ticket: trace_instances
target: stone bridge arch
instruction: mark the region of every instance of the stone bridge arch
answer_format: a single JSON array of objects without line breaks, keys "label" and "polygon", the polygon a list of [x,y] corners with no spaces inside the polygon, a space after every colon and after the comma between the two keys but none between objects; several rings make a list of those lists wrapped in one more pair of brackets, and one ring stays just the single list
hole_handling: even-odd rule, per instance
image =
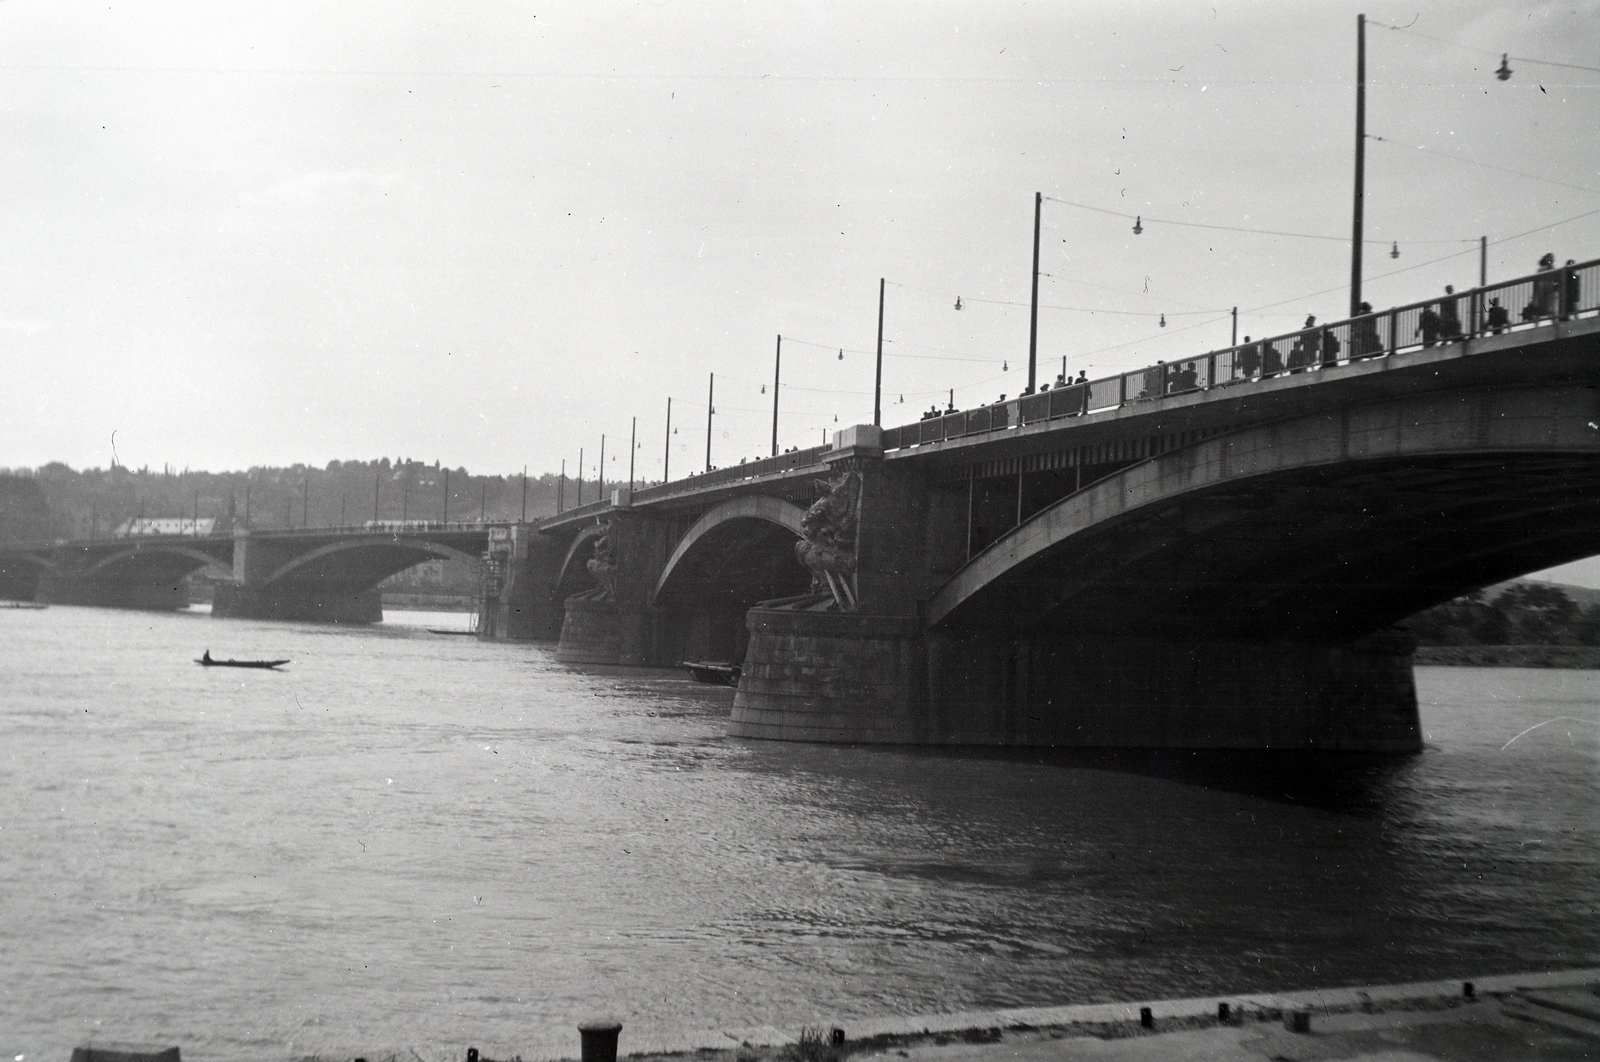
[{"label": "stone bridge arch", "polygon": [[201,568],[212,567],[221,575],[231,575],[228,559],[193,544],[182,542],[155,542],[138,544],[98,557],[84,573],[91,578],[114,579],[125,576],[144,579],[166,575],[180,579]]},{"label": "stone bridge arch", "polygon": [[576,534],[567,549],[559,567],[556,585],[556,597],[559,602],[574,594],[594,588],[595,584],[587,568],[587,562],[593,555],[595,542],[606,533],[606,526],[596,523],[584,527]]},{"label": "stone bridge arch", "polygon": [[711,600],[743,609],[762,599],[802,593],[810,586],[810,574],[796,561],[792,545],[801,538],[803,510],[791,502],[768,495],[748,495],[724,501],[705,512],[679,539],[658,577],[652,598],[656,605],[681,605]]},{"label": "stone bridge arch", "polygon": [[455,560],[477,565],[480,558],[451,545],[420,538],[400,537],[391,534],[341,538],[294,556],[273,569],[261,582],[262,589],[291,585],[336,585],[342,588],[365,590],[374,587],[384,579],[419,563],[434,559]]},{"label": "stone bridge arch", "polygon": [[1085,634],[1126,632],[1246,640],[1353,640],[1467,590],[1593,554],[1600,537],[1600,400],[1592,389],[1550,387],[1408,396],[1333,412],[1303,415],[1211,438],[1131,466],[1044,509],[976,555],[931,598],[924,614],[928,626],[949,631],[978,627]]}]

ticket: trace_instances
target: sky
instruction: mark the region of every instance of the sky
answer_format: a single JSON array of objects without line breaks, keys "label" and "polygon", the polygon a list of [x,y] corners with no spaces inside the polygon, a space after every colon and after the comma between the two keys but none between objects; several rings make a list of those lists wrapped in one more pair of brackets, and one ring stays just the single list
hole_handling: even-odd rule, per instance
[{"label": "sky", "polygon": [[[911,421],[932,402],[968,407],[1025,387],[1034,194],[1043,193],[1038,354],[1044,379],[1065,368],[1097,376],[1227,345],[1235,306],[1241,335],[1289,332],[1309,313],[1338,319],[1348,304],[1357,12],[1368,16],[1368,142],[1366,298],[1381,307],[1476,282],[1478,237],[1487,235],[1490,280],[1529,273],[1544,251],[1582,260],[1600,255],[1600,73],[1549,64],[1600,65],[1600,3],[1128,3],[915,2],[610,3],[7,0],[0,8],[0,416],[0,466],[235,468],[391,456],[499,473],[592,470],[605,435],[609,479],[623,469],[636,417],[638,476],[661,477],[671,397],[673,478],[705,464],[708,378],[716,374],[711,461],[724,466],[769,450],[776,337],[783,335],[779,445],[812,446],[838,427],[870,421],[880,277],[884,283],[884,423]],[[1492,76],[1503,52],[1512,56],[1509,82]]]}]

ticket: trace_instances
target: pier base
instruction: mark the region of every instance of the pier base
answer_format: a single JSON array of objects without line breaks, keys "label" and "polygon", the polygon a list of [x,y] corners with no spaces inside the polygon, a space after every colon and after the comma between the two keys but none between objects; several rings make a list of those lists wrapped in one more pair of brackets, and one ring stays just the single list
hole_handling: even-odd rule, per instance
[{"label": "pier base", "polygon": [[382,594],[376,588],[361,591],[307,590],[292,588],[259,588],[219,582],[215,590],[212,614],[217,617],[356,624],[369,624],[382,622]]},{"label": "pier base", "polygon": [[90,578],[73,574],[44,573],[39,577],[34,599],[51,604],[117,608],[156,611],[175,611],[188,607],[189,597],[181,576],[171,581],[149,582],[120,581]]},{"label": "pier base", "polygon": [[622,640],[622,619],[616,603],[600,597],[598,590],[569,597],[565,604],[565,618],[561,628],[556,657],[559,662],[571,664],[618,664],[620,659]]},{"label": "pier base", "polygon": [[1378,634],[1349,645],[1280,642],[1260,644],[1217,641],[1081,640],[1063,636],[922,632],[914,619],[754,608],[747,616],[751,638],[728,732],[735,736],[828,742],[1138,748],[1329,750],[1412,753],[1422,746],[1408,636]]}]

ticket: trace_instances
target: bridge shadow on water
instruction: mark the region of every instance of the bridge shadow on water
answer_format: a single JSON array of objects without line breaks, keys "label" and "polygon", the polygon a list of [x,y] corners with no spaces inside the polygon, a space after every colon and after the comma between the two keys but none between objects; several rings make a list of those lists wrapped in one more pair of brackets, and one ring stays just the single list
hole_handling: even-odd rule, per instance
[{"label": "bridge shadow on water", "polygon": [[979,759],[1052,768],[1109,771],[1341,814],[1377,815],[1390,800],[1400,775],[1412,769],[1418,754],[1389,754],[1292,750],[1080,749],[1056,748],[1000,749],[990,747],[918,748],[914,755],[944,759]]}]

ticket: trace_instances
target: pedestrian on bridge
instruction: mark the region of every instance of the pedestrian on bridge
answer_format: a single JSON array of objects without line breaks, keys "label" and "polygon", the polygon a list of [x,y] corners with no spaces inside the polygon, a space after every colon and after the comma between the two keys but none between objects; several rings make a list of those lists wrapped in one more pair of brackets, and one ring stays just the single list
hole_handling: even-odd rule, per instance
[{"label": "pedestrian on bridge", "polygon": [[1499,298],[1491,298],[1487,316],[1487,325],[1492,333],[1497,335],[1502,333],[1509,325],[1509,316],[1506,310],[1500,303]]},{"label": "pedestrian on bridge", "polygon": [[1440,333],[1443,341],[1453,341],[1465,338],[1459,313],[1459,301],[1453,297],[1454,289],[1452,285],[1446,285],[1445,292],[1447,296],[1453,296],[1440,302]]},{"label": "pedestrian on bridge", "polygon": [[1427,347],[1434,346],[1438,339],[1441,323],[1440,315],[1436,313],[1433,305],[1428,305],[1422,310],[1419,327],[1417,331],[1422,337],[1422,346]]},{"label": "pedestrian on bridge", "polygon": [[1352,327],[1352,357],[1364,357],[1382,352],[1382,347],[1377,331],[1376,321],[1371,303],[1364,301],[1359,304],[1359,315]]},{"label": "pedestrian on bridge", "polygon": [[1245,379],[1254,379],[1260,371],[1262,363],[1260,351],[1251,341],[1251,336],[1245,335],[1243,347],[1239,348],[1236,365],[1239,375]]},{"label": "pedestrian on bridge", "polygon": [[1522,320],[1533,320],[1553,314],[1553,305],[1557,291],[1557,279],[1554,275],[1554,253],[1547,253],[1539,259],[1538,272],[1533,282],[1532,298],[1522,312]]}]

